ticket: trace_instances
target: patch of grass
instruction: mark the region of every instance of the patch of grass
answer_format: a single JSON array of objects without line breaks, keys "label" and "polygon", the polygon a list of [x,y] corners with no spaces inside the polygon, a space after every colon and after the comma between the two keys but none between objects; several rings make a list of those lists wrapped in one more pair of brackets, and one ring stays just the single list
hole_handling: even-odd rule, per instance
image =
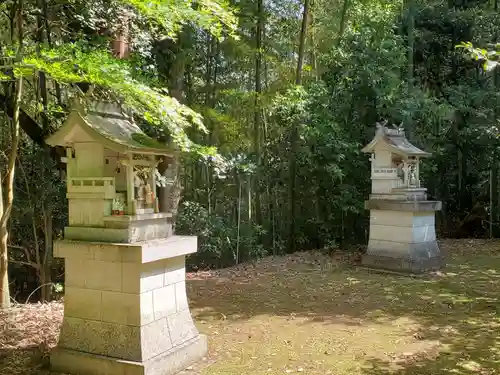
[{"label": "patch of grass", "polygon": [[[442,272],[425,277],[415,278],[377,273],[354,267],[342,257],[337,259],[310,253],[264,259],[258,262],[211,273],[189,274],[188,293],[193,315],[201,332],[209,337],[209,354],[207,359],[189,369],[185,374],[214,375],[307,374],[312,375],[491,375],[500,373],[500,327],[498,295],[500,284],[500,241],[443,241],[440,247],[450,255],[448,265]],[[2,358],[0,354],[0,374],[10,375],[2,369]],[[26,368],[25,374],[46,374],[39,371],[33,372]]]},{"label": "patch of grass", "polygon": [[[192,310],[201,331],[209,336],[210,355],[214,362],[199,371],[203,375],[237,374],[241,375],[286,374],[379,375],[476,374],[487,375],[500,373],[500,327],[498,293],[500,282],[500,246],[499,242],[461,240],[442,242],[442,248],[449,253],[449,264],[443,272],[428,277],[414,278],[377,273],[338,264],[320,256],[313,262],[289,262],[289,258],[276,259],[273,270],[263,269],[259,264],[239,272],[228,270],[202,280],[192,280],[189,284]],[[276,266],[281,262],[289,263],[282,267]]]}]

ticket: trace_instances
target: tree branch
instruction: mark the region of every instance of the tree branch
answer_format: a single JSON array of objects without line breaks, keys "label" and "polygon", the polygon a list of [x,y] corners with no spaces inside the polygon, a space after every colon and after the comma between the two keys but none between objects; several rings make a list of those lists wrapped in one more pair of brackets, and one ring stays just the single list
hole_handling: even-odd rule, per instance
[{"label": "tree branch", "polygon": [[31,256],[27,248],[22,246],[12,245],[8,245],[8,248],[13,249],[22,250],[24,253],[26,257],[26,262],[34,266],[36,263],[32,261]]},{"label": "tree branch", "polygon": [[[60,158],[64,155],[64,150],[60,147],[56,147],[52,148],[48,146],[45,142],[45,138],[42,126],[29,116],[25,111],[21,109],[19,117],[20,125],[22,129],[34,143],[43,148],[46,148],[50,150],[50,155],[55,161],[60,162]],[[13,103],[6,95],[0,94],[0,106],[6,109],[8,116],[12,118],[14,111]]]},{"label": "tree branch", "polygon": [[39,266],[34,263],[9,259],[9,263],[11,263],[15,264],[28,266],[33,268],[37,270],[39,269]]}]

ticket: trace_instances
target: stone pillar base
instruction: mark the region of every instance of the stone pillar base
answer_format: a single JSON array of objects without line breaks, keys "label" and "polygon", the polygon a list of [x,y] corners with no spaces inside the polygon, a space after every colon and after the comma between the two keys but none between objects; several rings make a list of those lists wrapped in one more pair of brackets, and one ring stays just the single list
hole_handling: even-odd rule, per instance
[{"label": "stone pillar base", "polygon": [[436,271],[444,267],[445,263],[444,257],[434,257],[426,259],[420,259],[402,258],[379,255],[367,254],[362,257],[362,266],[376,269],[394,271],[408,273],[422,273]]},{"label": "stone pillar base", "polygon": [[421,273],[438,270],[444,266],[444,257],[440,250],[436,240],[435,225],[435,212],[441,208],[441,201],[406,201],[373,199],[366,202],[365,206],[370,210],[370,235],[367,251],[362,260],[362,265],[366,267],[396,271],[400,272]]},{"label": "stone pillar base", "polygon": [[198,335],[198,336],[185,342],[184,343],[165,352],[144,362],[125,361],[115,358],[91,354],[73,350],[61,348],[55,349],[51,356],[51,369],[56,372],[67,373],[77,375],[174,375],[192,364],[202,359],[207,354],[207,340],[205,335]]},{"label": "stone pillar base", "polygon": [[64,305],[64,316],[57,348],[52,357],[52,369],[74,375],[171,375],[204,356],[207,350],[206,339],[201,338],[191,316],[186,292],[185,271],[185,256],[197,251],[197,237],[172,236],[165,239],[134,243],[111,243],[63,240],[55,242],[54,251],[56,256],[65,258],[66,271]]}]

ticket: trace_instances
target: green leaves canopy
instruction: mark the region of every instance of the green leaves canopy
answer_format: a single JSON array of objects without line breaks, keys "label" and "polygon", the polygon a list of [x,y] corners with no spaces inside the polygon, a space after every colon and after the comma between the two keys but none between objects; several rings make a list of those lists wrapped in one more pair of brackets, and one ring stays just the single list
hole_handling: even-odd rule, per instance
[{"label": "green leaves canopy", "polygon": [[43,51],[39,54],[34,53],[24,58],[21,63],[14,65],[14,75],[30,75],[41,71],[60,83],[69,84],[77,82],[82,82],[108,89],[149,122],[155,125],[165,127],[169,132],[174,142],[184,151],[195,151],[202,154],[213,154],[213,149],[196,145],[189,139],[185,131],[189,127],[194,125],[201,131],[206,132],[201,116],[197,113],[168,95],[165,90],[153,88],[138,78],[134,77],[131,67],[126,61],[118,60],[105,51],[95,51],[85,52],[75,44],[70,44],[57,49]]},{"label": "green leaves canopy", "polygon": [[228,3],[224,0],[200,0],[196,1],[182,0],[120,0],[123,4],[131,6],[144,16],[164,29],[170,37],[175,38],[176,34],[184,24],[191,23],[203,29],[207,30],[212,34],[218,37],[222,37],[222,33],[225,27],[231,36],[235,36],[237,20]]}]

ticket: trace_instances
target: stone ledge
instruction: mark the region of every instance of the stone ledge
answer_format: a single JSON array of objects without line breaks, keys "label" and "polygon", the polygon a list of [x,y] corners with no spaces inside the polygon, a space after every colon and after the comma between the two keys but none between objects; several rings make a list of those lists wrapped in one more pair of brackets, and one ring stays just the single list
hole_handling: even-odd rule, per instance
[{"label": "stone ledge", "polygon": [[197,236],[171,236],[169,238],[144,242],[128,243],[114,243],[67,240],[54,241],[54,256],[60,258],[65,258],[85,260],[98,260],[105,259],[110,262],[135,263],[149,263],[164,259],[173,258],[194,253],[197,251]]},{"label": "stone ledge", "polygon": [[413,261],[427,260],[427,259],[441,256],[443,254],[438,245],[437,241],[432,241],[413,243],[405,241],[403,242],[370,239],[368,245],[366,253],[368,255],[372,255],[382,257],[397,258],[410,259]]},{"label": "stone ledge", "polygon": [[105,216],[103,220],[106,222],[131,222],[148,220],[165,219],[171,218],[173,215],[170,213],[166,213],[161,212],[157,213],[144,214],[130,215],[119,215]]},{"label": "stone ledge", "polygon": [[64,232],[64,238],[68,240],[89,242],[94,241],[110,243],[135,243],[141,241],[147,241],[170,238],[173,232],[172,224],[164,223],[142,221],[141,225],[131,226],[127,228],[93,227],[73,226],[65,227]]},{"label": "stone ledge", "polygon": [[416,273],[416,274],[436,271],[443,268],[445,265],[445,260],[444,256],[432,257],[433,258],[415,260],[417,259],[376,255],[370,254],[365,254],[362,258],[362,266],[364,267],[382,270],[397,271],[405,273]]},{"label": "stone ledge", "polygon": [[365,209],[370,210],[396,211],[415,212],[427,212],[440,211],[442,208],[442,201],[401,201],[385,199],[371,199],[365,202]]},{"label": "stone ledge", "polygon": [[207,354],[207,339],[205,335],[198,335],[198,336],[186,342],[144,362],[133,362],[71,350],[60,348],[55,349],[51,355],[51,368],[53,371],[77,375],[174,375],[192,364],[202,359]]}]

